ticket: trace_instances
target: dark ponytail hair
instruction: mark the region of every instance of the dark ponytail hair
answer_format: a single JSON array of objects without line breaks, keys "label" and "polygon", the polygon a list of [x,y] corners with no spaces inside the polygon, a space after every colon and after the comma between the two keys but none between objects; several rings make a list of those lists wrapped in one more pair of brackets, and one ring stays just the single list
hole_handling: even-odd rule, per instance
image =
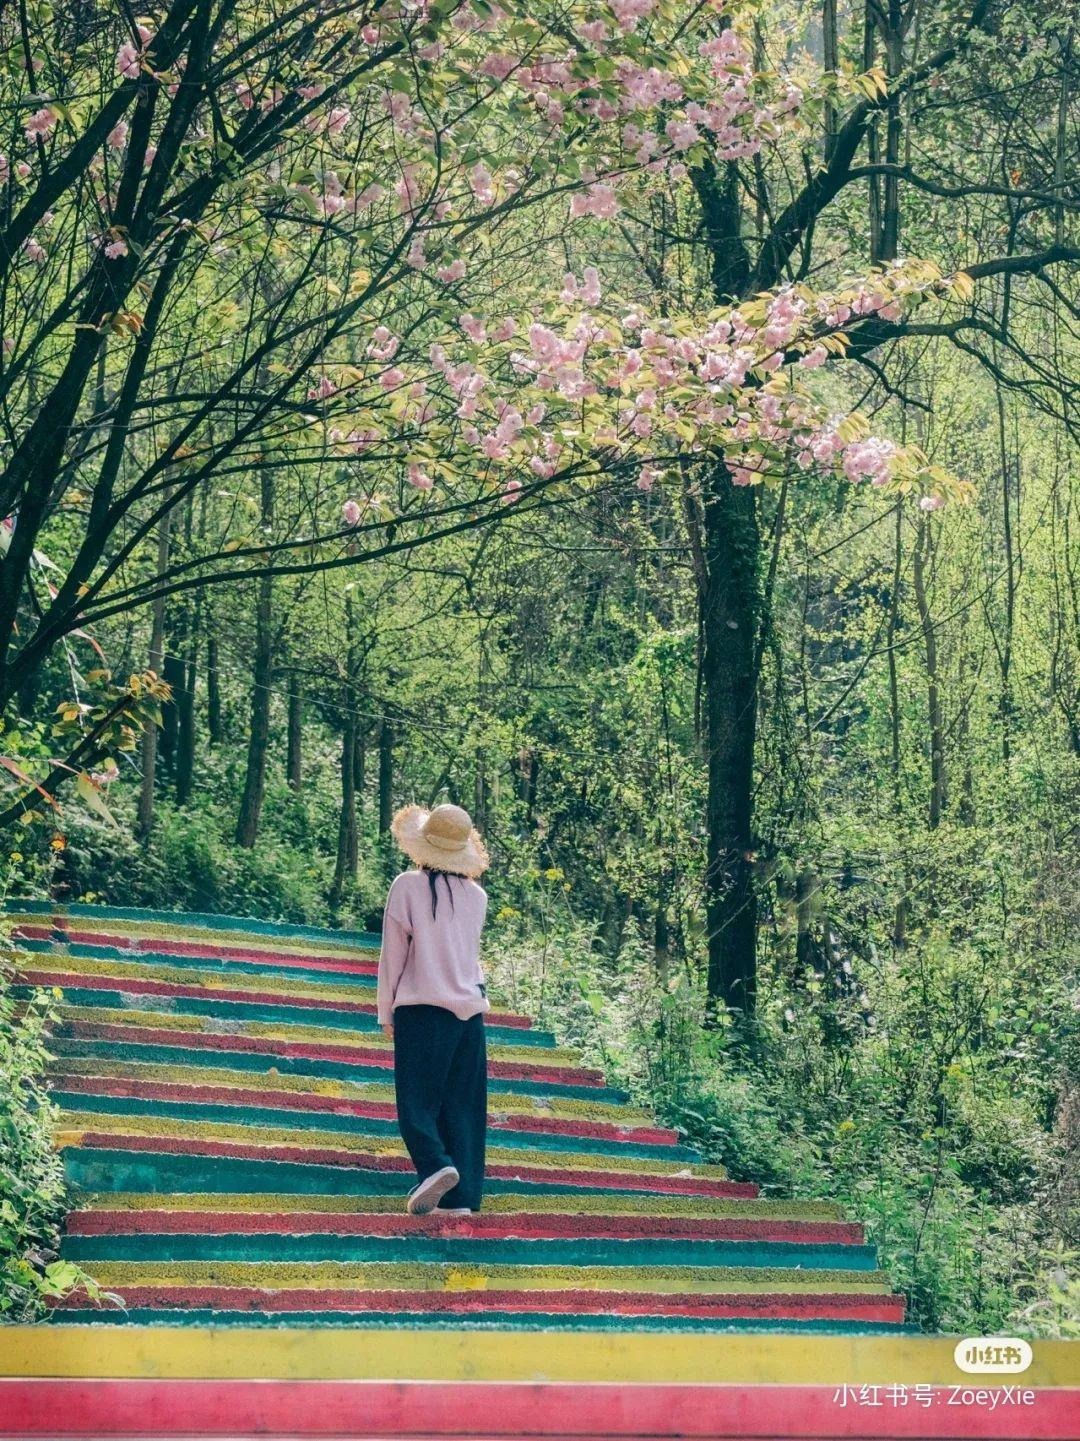
[{"label": "dark ponytail hair", "polygon": [[424,864],[422,868],[428,879],[431,898],[432,916],[434,920],[437,916],[438,896],[437,883],[440,876],[445,880],[451,906],[452,914],[454,910],[454,898],[450,878],[453,873],[437,870]]}]

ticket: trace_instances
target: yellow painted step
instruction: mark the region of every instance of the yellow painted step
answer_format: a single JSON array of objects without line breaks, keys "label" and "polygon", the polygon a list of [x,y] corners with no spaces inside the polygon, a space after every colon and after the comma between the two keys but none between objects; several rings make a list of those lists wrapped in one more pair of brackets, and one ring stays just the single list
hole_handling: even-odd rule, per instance
[{"label": "yellow painted step", "polygon": [[[323,1148],[360,1156],[407,1157],[403,1142],[397,1137],[366,1136],[334,1131],[331,1124],[317,1130],[244,1125],[233,1122],[187,1121],[149,1115],[132,1116],[87,1112],[62,1112],[55,1133],[58,1147],[81,1146],[87,1133],[224,1141],[259,1146],[290,1146],[309,1150]],[[488,1161],[542,1166],[548,1169],[602,1171],[618,1175],[726,1179],[724,1167],[586,1151],[577,1152],[531,1149],[525,1144],[518,1146],[487,1146]]]},{"label": "yellow painted step", "polygon": [[532,1290],[573,1290],[713,1295],[785,1292],[804,1294],[835,1292],[874,1295],[890,1295],[888,1277],[882,1272],[773,1267],[605,1266],[365,1262],[348,1263],[193,1261],[101,1261],[85,1263],[97,1282],[122,1292],[124,1285],[245,1287],[270,1291],[293,1289],[358,1290],[390,1290],[440,1292],[495,1289]]}]

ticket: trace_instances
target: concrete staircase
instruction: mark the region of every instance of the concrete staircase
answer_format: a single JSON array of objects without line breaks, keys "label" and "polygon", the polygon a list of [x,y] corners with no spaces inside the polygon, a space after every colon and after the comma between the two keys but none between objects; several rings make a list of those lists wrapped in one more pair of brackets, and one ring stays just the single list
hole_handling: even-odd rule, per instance
[{"label": "concrete staircase", "polygon": [[[671,1356],[691,1337],[913,1341],[897,1296],[858,1227],[830,1203],[761,1199],[755,1186],[730,1181],[523,1016],[496,1011],[489,1018],[488,1183],[483,1213],[471,1217],[408,1217],[403,1198],[415,1177],[394,1125],[392,1050],[375,1022],[374,991],[378,937],[219,917],[14,902],[23,983],[61,987],[51,1086],[62,1115],[57,1139],[76,1198],[62,1252],[119,1299],[95,1304],[84,1293],[68,1298],[37,1333],[52,1356],[98,1356],[93,1368],[75,1359],[83,1396],[95,1385],[127,1383],[131,1425],[161,1416],[156,1434],[186,1434],[159,1398],[178,1358],[192,1354],[185,1336],[216,1336],[221,1356],[257,1375],[218,1378],[253,1385],[262,1372],[242,1357],[334,1354],[331,1334],[344,1328],[369,1366],[394,1337],[399,1358],[386,1378],[356,1362],[344,1379],[399,1387],[430,1379],[423,1367],[460,1356],[431,1435],[516,1415],[502,1374],[501,1402],[492,1416],[464,1403],[473,1352],[518,1357],[528,1386],[602,1335],[616,1350],[651,1339]],[[137,1434],[84,1431],[68,1370],[43,1390],[29,1338],[21,1434]],[[328,1434],[309,1403],[229,1414],[227,1433]],[[533,1435],[587,1434],[565,1428],[586,1399],[582,1376],[569,1410],[538,1417],[535,1401],[521,1399],[519,1420]],[[368,1406],[361,1428],[332,1434],[419,1434],[417,1417]],[[675,1393],[619,1421],[619,1435],[676,1422]],[[214,1390],[191,1389],[191,1412],[203,1434],[225,1434],[205,1408]],[[790,1422],[768,1413],[769,1436],[828,1433],[777,1428]],[[649,1434],[742,1435],[744,1431],[691,1429]],[[810,1414],[790,1397],[793,1426]],[[115,1400],[107,1407],[110,1425],[121,1425]]]}]

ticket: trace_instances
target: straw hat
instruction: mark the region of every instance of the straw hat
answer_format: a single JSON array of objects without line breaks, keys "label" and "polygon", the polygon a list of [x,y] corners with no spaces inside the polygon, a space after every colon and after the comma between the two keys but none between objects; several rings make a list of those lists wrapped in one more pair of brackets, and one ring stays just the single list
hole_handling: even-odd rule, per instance
[{"label": "straw hat", "polygon": [[443,804],[430,811],[418,805],[408,805],[397,812],[391,823],[391,832],[404,852],[419,865],[474,878],[480,875],[489,865],[488,853],[467,812],[457,805]]}]

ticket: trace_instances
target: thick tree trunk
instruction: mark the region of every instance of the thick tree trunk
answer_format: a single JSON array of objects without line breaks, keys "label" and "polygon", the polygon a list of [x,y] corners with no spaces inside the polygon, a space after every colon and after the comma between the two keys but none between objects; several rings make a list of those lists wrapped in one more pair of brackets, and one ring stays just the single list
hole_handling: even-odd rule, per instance
[{"label": "thick tree trunk", "polygon": [[[895,260],[899,251],[900,221],[899,182],[895,172],[885,175],[880,248],[880,259]],[[903,11],[899,0],[889,0],[885,40],[886,73],[891,81],[902,73],[903,66]],[[887,110],[885,160],[888,165],[897,166],[900,162],[903,127],[899,96],[893,95],[891,86]]]},{"label": "thick tree trunk", "polygon": [[[273,671],[273,633],[272,622],[273,578],[264,574],[258,581],[256,608],[256,629],[246,774],[236,828],[236,844],[249,849],[255,845],[264,797],[270,730],[271,686]],[[270,528],[273,518],[273,481],[269,472],[264,472],[262,479],[262,515],[264,527]]]},{"label": "thick tree trunk", "polygon": [[303,699],[299,677],[294,672],[290,678],[288,698],[286,775],[289,788],[298,795],[302,788],[302,719]]},{"label": "thick tree trunk", "polygon": [[[836,0],[823,0],[822,13],[823,57],[823,69],[828,72],[836,72],[839,68]],[[838,111],[834,102],[828,101],[825,107],[824,157],[827,164],[832,159],[835,148],[838,125]]]},{"label": "thick tree trunk", "polygon": [[727,467],[718,462],[711,476],[705,506],[705,570],[702,603],[703,641],[702,666],[708,752],[706,911],[708,934],[708,997],[714,1007],[718,1002],[749,1015],[754,1008],[756,977],[756,904],[753,882],[753,784],[757,686],[756,655],[759,614],[759,536],[754,488],[733,486]]}]

